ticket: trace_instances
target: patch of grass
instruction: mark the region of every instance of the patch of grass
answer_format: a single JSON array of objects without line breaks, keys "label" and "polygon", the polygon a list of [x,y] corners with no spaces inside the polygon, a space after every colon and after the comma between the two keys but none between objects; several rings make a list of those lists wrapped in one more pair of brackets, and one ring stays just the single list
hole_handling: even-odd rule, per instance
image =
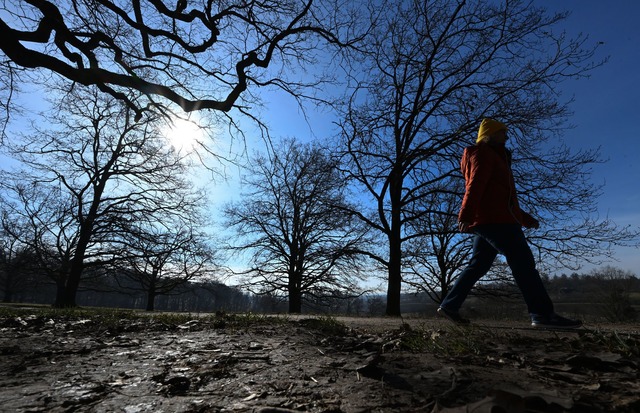
[{"label": "patch of grass", "polygon": [[588,349],[593,348],[594,346],[603,348],[610,352],[633,357],[640,357],[640,337],[638,334],[634,334],[627,332],[593,330],[591,330],[588,334],[584,334],[580,339],[579,342],[582,347]]},{"label": "patch of grass", "polygon": [[477,355],[487,351],[487,332],[480,328],[468,326],[461,327],[455,326],[451,326],[444,329],[426,329],[422,328],[414,329],[403,329],[400,335],[400,348],[414,352],[429,352],[438,355],[449,357],[454,357],[470,355]]},{"label": "patch of grass", "polygon": [[285,316],[279,316],[260,314],[250,312],[246,313],[230,314],[223,312],[218,312],[206,318],[208,321],[212,322],[215,328],[245,328],[255,326],[280,325],[287,323],[290,320]]},{"label": "patch of grass", "polygon": [[342,323],[338,321],[333,317],[327,316],[321,316],[316,318],[311,318],[301,319],[299,322],[300,325],[322,332],[322,333],[330,336],[335,335],[335,336],[344,335],[349,329]]},{"label": "patch of grass", "polygon": [[82,326],[86,328],[121,331],[189,329],[206,329],[243,328],[259,325],[279,325],[288,322],[287,318],[250,313],[240,314],[228,314],[221,312],[209,315],[168,312],[147,312],[138,310],[89,307],[83,307],[59,309],[48,306],[29,307],[7,306],[0,306],[0,322],[25,328],[42,326],[48,324],[67,324],[77,330]]},{"label": "patch of grass", "polygon": [[413,330],[415,329],[408,329],[404,328],[400,338],[400,348],[413,352],[422,352],[428,349],[430,344],[429,338],[427,332],[421,329]]},{"label": "patch of grass", "polygon": [[34,317],[52,318],[66,320],[76,320],[89,317],[99,317],[107,319],[119,318],[133,312],[133,310],[110,309],[102,308],[84,308],[80,307],[70,308],[56,308],[49,306],[2,306],[0,309],[0,317],[24,317],[29,316]]},{"label": "patch of grass", "polygon": [[480,355],[487,352],[487,348],[490,336],[488,330],[471,326],[450,326],[446,331],[446,335],[440,335],[432,339],[434,342],[440,340],[440,348],[444,348],[443,353],[448,356]]},{"label": "patch of grass", "polygon": [[256,313],[249,312],[245,313],[235,314],[233,319],[238,325],[243,326],[261,325],[268,324],[282,324],[288,322],[288,317],[284,316],[260,314]]},{"label": "patch of grass", "polygon": [[133,320],[138,320],[141,318],[149,318],[156,322],[161,323],[172,326],[179,325],[192,321],[199,319],[197,316],[194,316],[190,313],[163,313],[152,313],[148,315],[138,313],[133,316]]},{"label": "patch of grass", "polygon": [[[239,329],[257,326],[282,326],[297,320],[287,315],[276,315],[253,313],[228,313],[221,311],[210,314],[199,314],[168,312],[149,312],[133,309],[121,309],[94,307],[80,307],[59,309],[46,305],[0,305],[0,320],[4,319],[33,317],[56,320],[56,322],[76,322],[80,320],[90,320],[92,325],[107,328],[115,328],[127,325],[142,329],[170,329],[179,327],[204,328],[211,327],[216,329],[233,328]],[[323,316],[304,318],[297,322],[301,325],[322,332],[327,335],[341,335],[349,330],[346,326],[333,317]]]}]

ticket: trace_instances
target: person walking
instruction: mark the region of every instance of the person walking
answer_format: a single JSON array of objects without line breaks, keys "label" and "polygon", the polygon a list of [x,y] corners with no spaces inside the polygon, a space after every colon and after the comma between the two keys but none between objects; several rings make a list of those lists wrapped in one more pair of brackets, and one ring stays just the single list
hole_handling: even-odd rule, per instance
[{"label": "person walking", "polygon": [[504,255],[517,285],[521,292],[531,317],[532,326],[547,328],[576,328],[582,325],[582,321],[565,318],[555,313],[553,304],[543,284],[536,267],[534,258],[521,227],[539,228],[539,221],[519,208],[511,164],[511,153],[506,147],[508,126],[496,120],[487,118],[482,120],[478,133],[476,144],[465,149],[461,161],[461,170],[465,180],[465,192],[458,218],[459,231],[474,233],[472,254],[468,265],[460,274],[455,284],[441,303],[437,311],[438,314],[458,324],[469,324],[469,320],[460,316],[459,310],[473,287],[490,269],[498,253]]}]

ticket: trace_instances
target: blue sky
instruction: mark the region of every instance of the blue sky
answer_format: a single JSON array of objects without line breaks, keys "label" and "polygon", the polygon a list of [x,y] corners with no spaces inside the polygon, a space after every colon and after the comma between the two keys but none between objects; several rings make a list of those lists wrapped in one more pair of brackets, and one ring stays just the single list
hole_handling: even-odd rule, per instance
[{"label": "blue sky", "polygon": [[[638,126],[640,105],[640,27],[637,22],[640,17],[640,3],[636,0],[614,0],[610,1],[592,0],[537,0],[536,3],[551,10],[569,10],[571,14],[563,26],[570,35],[583,33],[589,36],[589,42],[602,42],[598,52],[598,58],[609,57],[608,63],[594,71],[589,79],[567,82],[562,86],[564,94],[574,97],[575,101],[571,107],[574,113],[570,121],[576,127],[564,133],[566,142],[572,149],[601,147],[601,153],[607,162],[594,168],[592,177],[596,183],[604,183],[604,193],[599,202],[600,217],[607,216],[620,225],[640,226],[640,130]],[[617,251],[618,262],[611,264],[640,275],[640,249],[622,248]]]}]

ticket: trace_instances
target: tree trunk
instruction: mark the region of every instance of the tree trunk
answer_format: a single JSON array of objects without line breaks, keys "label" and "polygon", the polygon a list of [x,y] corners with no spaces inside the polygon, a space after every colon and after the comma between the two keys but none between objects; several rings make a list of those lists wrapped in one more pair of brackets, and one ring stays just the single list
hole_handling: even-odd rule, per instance
[{"label": "tree trunk", "polygon": [[387,294],[386,315],[397,317],[401,316],[401,311],[400,304],[402,279],[401,270],[401,254],[400,239],[395,240],[390,239],[390,255],[388,271],[388,287]]},{"label": "tree trunk", "polygon": [[300,314],[301,312],[302,303],[302,299],[300,291],[290,291],[289,294],[289,313],[296,314]]},{"label": "tree trunk", "polygon": [[[108,176],[104,173],[99,179],[98,184],[95,189],[89,211],[84,219],[80,219],[79,234],[78,240],[72,260],[67,279],[64,297],[61,307],[76,307],[76,296],[84,268],[84,263],[85,255],[93,234],[93,227],[98,213],[98,209],[101,202],[101,196],[104,190]],[[107,166],[105,166],[105,170],[109,170],[114,161],[113,157]]]},{"label": "tree trunk", "polygon": [[155,307],[155,299],[156,295],[155,290],[154,288],[150,288],[147,294],[147,298],[146,311],[154,311]]},{"label": "tree trunk", "polygon": [[388,274],[388,285],[387,296],[386,315],[397,317],[401,316],[400,300],[401,296],[402,272],[402,234],[401,229],[402,223],[401,219],[402,187],[402,174],[396,169],[391,173],[390,180],[390,188],[389,192],[391,211],[391,225],[389,229],[389,251]]},{"label": "tree trunk", "polygon": [[159,270],[154,267],[151,274],[150,281],[147,291],[147,296],[146,311],[154,311],[155,307],[155,299],[157,295],[156,282],[158,280]]},{"label": "tree trunk", "polygon": [[302,295],[300,287],[301,282],[299,280],[301,279],[301,275],[294,272],[289,275],[288,291],[289,299],[289,313],[300,314],[302,305]]},{"label": "tree trunk", "polygon": [[86,239],[81,235],[73,258],[69,267],[68,271],[65,276],[60,277],[63,281],[58,283],[58,289],[60,290],[61,286],[63,291],[59,291],[56,301],[55,307],[60,308],[68,308],[77,307],[76,301],[76,297],[84,267],[84,257],[89,240],[89,236],[87,234]]},{"label": "tree trunk", "polygon": [[[80,234],[77,245],[66,276],[67,277],[60,277],[67,280],[63,284],[63,292],[58,291],[56,302],[53,306],[60,308],[65,308],[76,307],[76,296],[84,268],[84,259],[87,248],[91,238],[93,227],[92,220],[88,220],[80,226]],[[60,283],[58,283],[58,289],[60,289]]]},{"label": "tree trunk", "polygon": [[70,271],[65,284],[61,296],[59,293],[56,307],[61,308],[69,308],[77,306],[76,301],[76,296],[79,286],[82,273],[82,268],[72,265],[71,271]]},{"label": "tree trunk", "polygon": [[[53,305],[56,308],[63,308],[72,307],[68,303],[68,297],[66,284],[64,276],[59,275],[56,281],[56,298]],[[73,303],[75,306],[75,295],[74,297]]]}]

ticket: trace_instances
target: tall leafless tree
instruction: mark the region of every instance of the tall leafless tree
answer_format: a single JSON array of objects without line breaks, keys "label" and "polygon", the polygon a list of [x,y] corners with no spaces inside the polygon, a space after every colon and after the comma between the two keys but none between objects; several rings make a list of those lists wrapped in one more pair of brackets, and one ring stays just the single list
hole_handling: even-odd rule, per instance
[{"label": "tall leafless tree", "polygon": [[241,200],[225,207],[227,226],[235,230],[238,236],[238,242],[232,249],[249,252],[251,257],[251,267],[246,273],[248,280],[245,285],[258,294],[286,294],[289,301],[289,313],[301,313],[304,299],[320,301],[324,298],[338,297],[345,298],[360,295],[360,290],[356,282],[361,279],[357,252],[365,234],[345,211],[346,201],[345,183],[341,180],[334,163],[318,146],[289,139],[276,146],[273,153],[253,159],[243,184],[247,189]]},{"label": "tall leafless tree", "polygon": [[153,311],[155,307],[155,300],[157,296],[169,294],[176,291],[178,287],[208,276],[213,277],[214,261],[214,251],[207,241],[208,236],[197,227],[202,224],[203,219],[194,219],[177,223],[173,225],[167,225],[166,221],[152,225],[139,226],[134,224],[127,232],[125,236],[128,249],[126,256],[117,262],[115,277],[125,276],[138,284],[140,290],[145,292],[147,297],[146,310]]},{"label": "tall leafless tree", "polygon": [[38,254],[43,268],[49,268],[50,276],[57,281],[58,290],[55,305],[62,307],[75,306],[75,296],[86,268],[95,265],[101,265],[127,252],[122,236],[130,228],[130,222],[161,222],[169,216],[175,219],[190,216],[199,203],[199,195],[185,178],[186,164],[160,134],[152,118],[144,118],[139,122],[134,120],[130,109],[94,89],[88,90],[77,88],[61,104],[58,111],[47,114],[46,125],[12,144],[12,153],[24,168],[16,171],[4,171],[3,181],[7,190],[3,198],[4,208],[22,228],[22,233],[12,233]]},{"label": "tall leafless tree", "polygon": [[[494,2],[479,0],[460,1],[438,0],[393,2],[394,13],[384,14],[364,44],[361,60],[353,62],[350,80],[353,87],[342,122],[343,171],[371,200],[372,210],[359,211],[359,217],[386,240],[385,248],[365,251],[388,270],[387,315],[401,315],[400,302],[403,265],[403,244],[423,235],[413,223],[428,214],[448,214],[441,210],[416,208],[414,204],[424,197],[432,197],[440,192],[456,192],[455,188],[442,185],[452,178],[460,179],[459,158],[463,148],[473,143],[479,122],[484,117],[495,117],[507,123],[516,146],[514,166],[528,171],[544,165],[550,172],[555,167],[543,155],[545,137],[560,129],[569,113],[568,102],[560,102],[556,86],[566,79],[584,76],[600,63],[592,63],[596,47],[587,46],[585,37],[571,39],[555,30],[568,14],[551,14],[527,1]],[[585,152],[570,161],[575,173],[583,173],[582,167],[594,161],[594,152]],[[524,203],[548,201],[541,186],[526,186],[520,190],[541,197],[525,196]],[[580,192],[565,176],[564,189]],[[391,3],[381,2],[381,7],[391,8]]]}]

